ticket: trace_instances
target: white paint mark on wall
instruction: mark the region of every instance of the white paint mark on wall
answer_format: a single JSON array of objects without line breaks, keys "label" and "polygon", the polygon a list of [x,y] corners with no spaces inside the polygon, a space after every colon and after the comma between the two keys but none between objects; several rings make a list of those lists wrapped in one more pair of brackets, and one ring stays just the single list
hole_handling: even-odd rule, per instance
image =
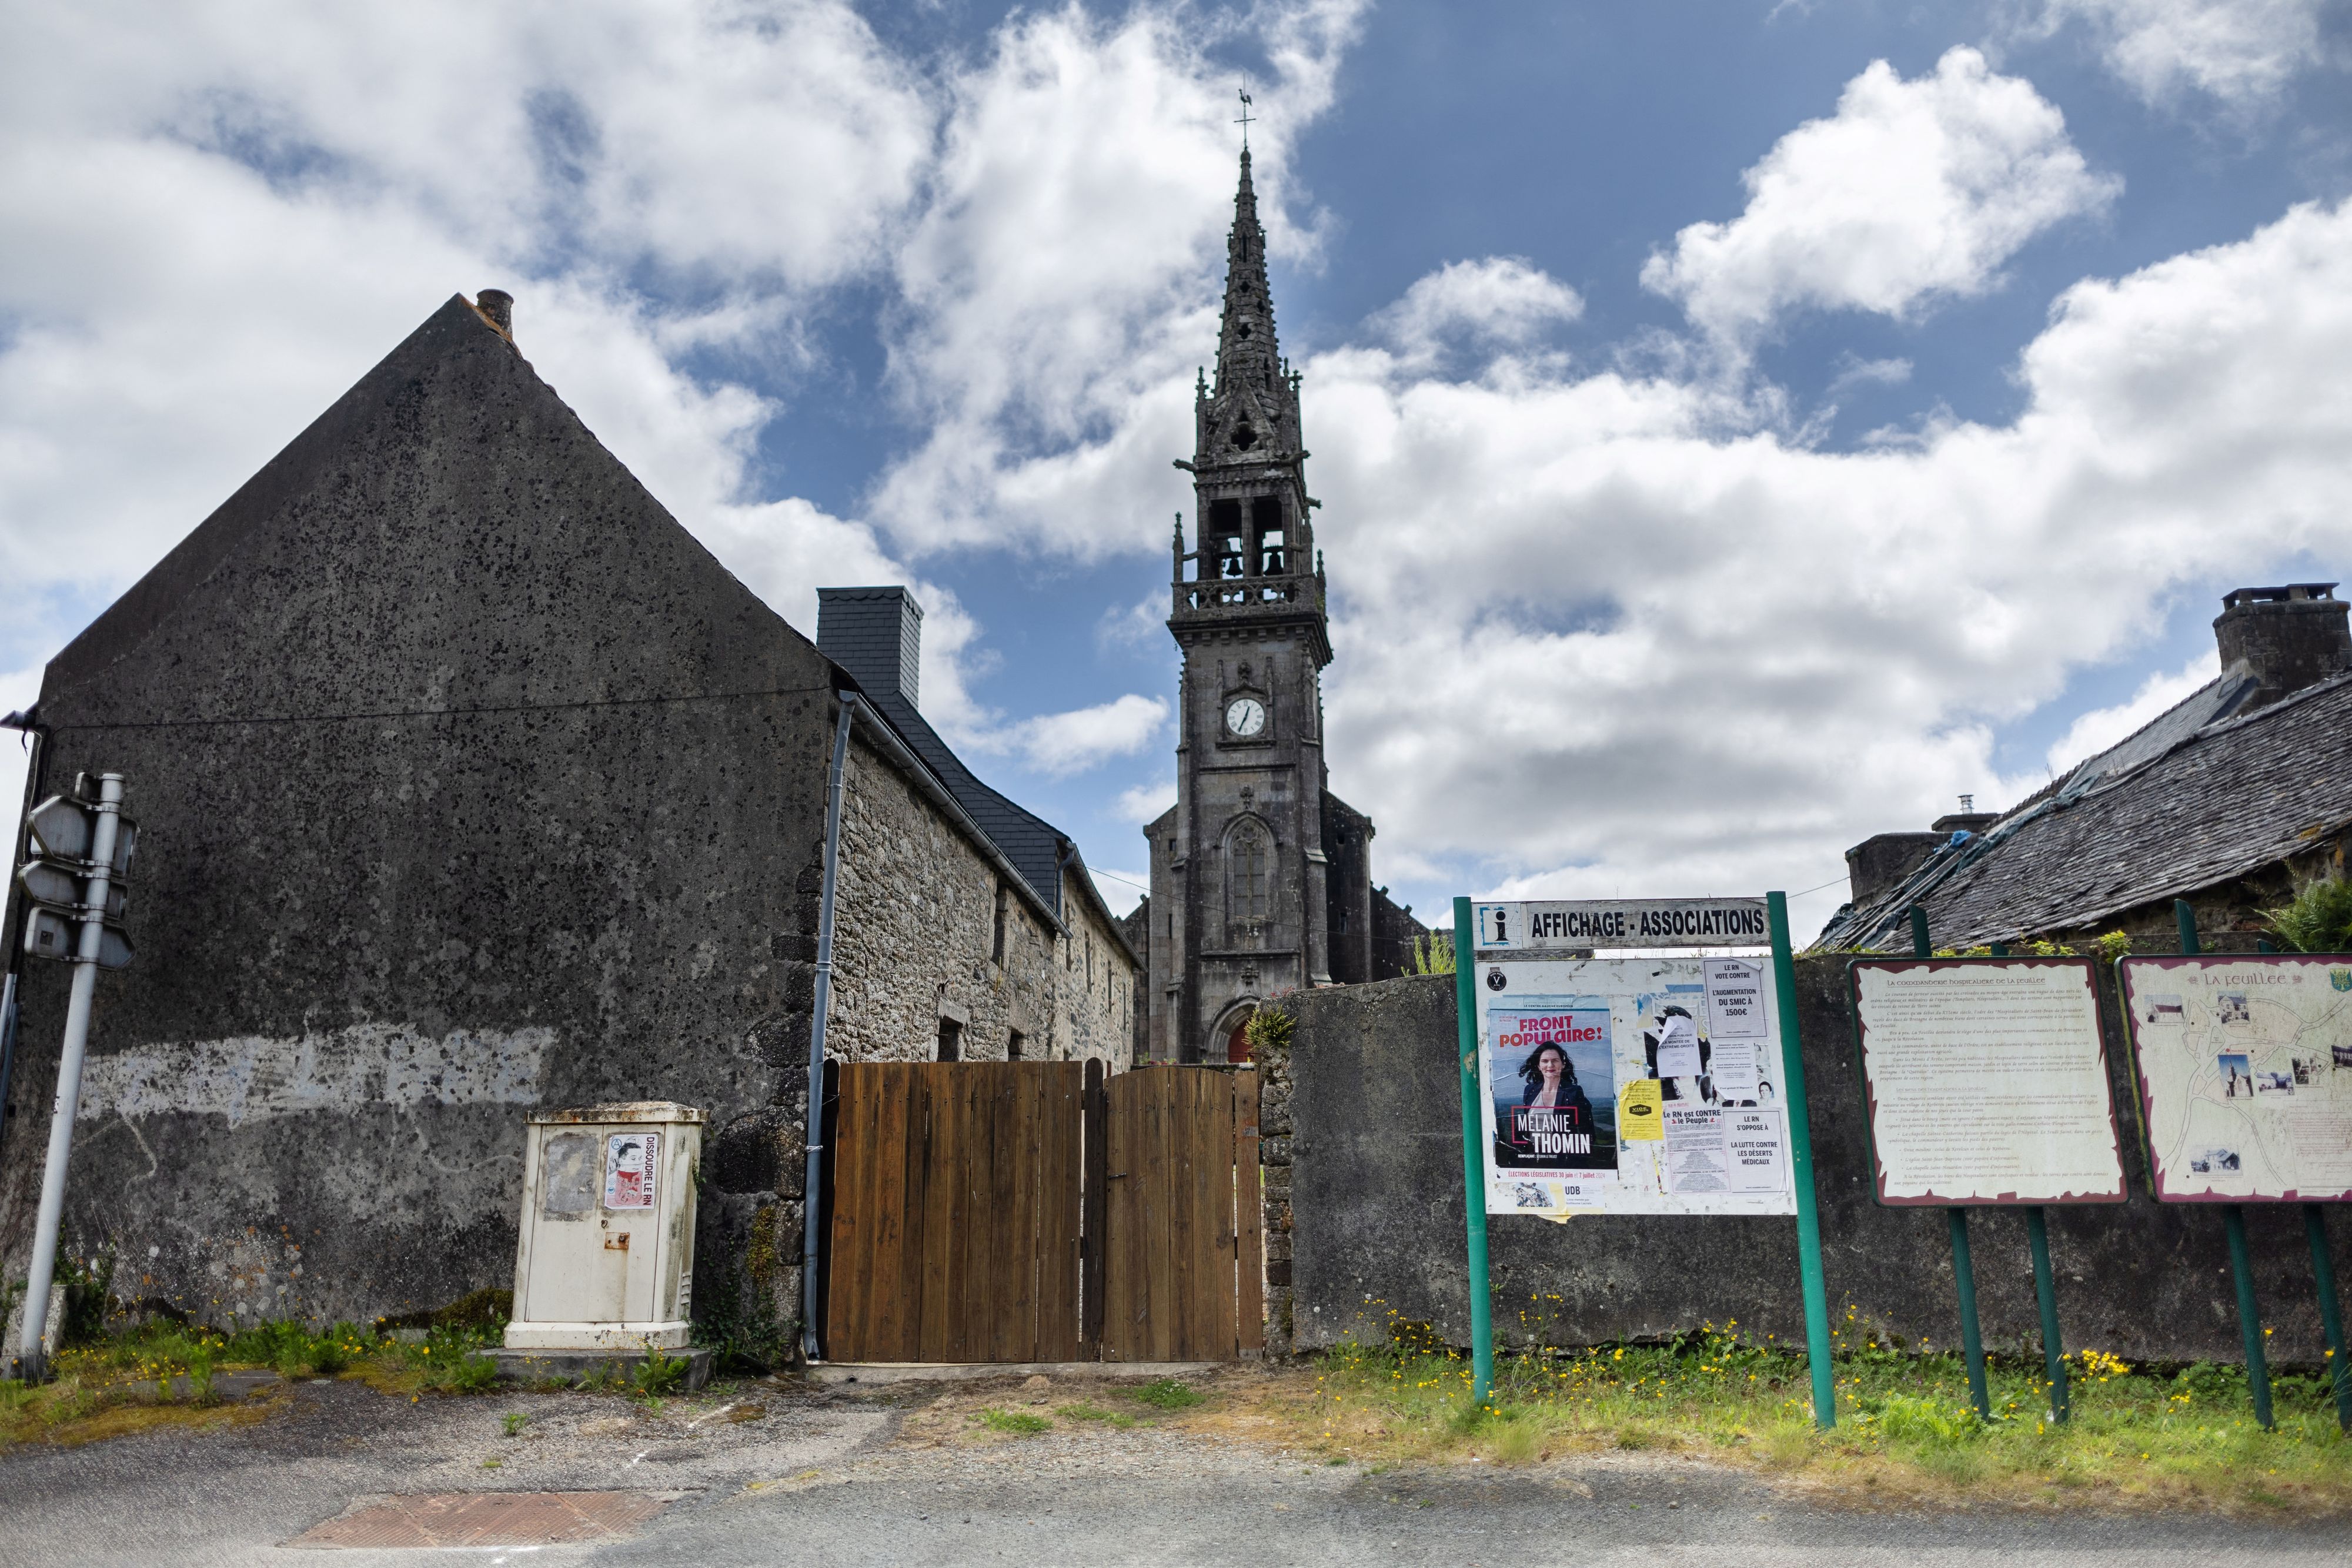
[{"label": "white paint mark on wall", "polygon": [[145,1047],[89,1059],[78,1119],[87,1121],[118,1114],[129,1118],[168,1113],[224,1115],[232,1128],[250,1120],[315,1111],[356,1112],[365,1107],[535,1103],[539,1100],[542,1059],[557,1036],[543,1025],[508,1031],[458,1030],[436,1038],[405,1024],[366,1023],[331,1032],[292,1038],[250,1037]]}]

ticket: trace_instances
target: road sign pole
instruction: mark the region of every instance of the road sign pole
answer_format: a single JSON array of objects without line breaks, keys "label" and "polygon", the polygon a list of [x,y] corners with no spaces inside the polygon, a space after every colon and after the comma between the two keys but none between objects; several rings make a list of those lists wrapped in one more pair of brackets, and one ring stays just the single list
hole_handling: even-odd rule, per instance
[{"label": "road sign pole", "polygon": [[[2264,1333],[2260,1320],[2242,1204],[2224,1205],[2223,1219],[2242,1331],[2242,1341],[2257,1421],[2266,1430],[2274,1425],[2263,1341]],[[2185,899],[2175,899],[2175,911],[2181,954],[2195,956],[2202,951],[2192,904]]]},{"label": "road sign pole", "polygon": [[1484,1139],[1477,1061],[1478,1039],[1475,1018],[1475,938],[1471,900],[1457,896],[1454,902],[1454,943],[1464,1156],[1468,1286],[1474,1380],[1472,1393],[1474,1406],[1484,1405],[1489,1396],[1493,1365],[1490,1282],[1486,1226]]},{"label": "road sign pole", "polygon": [[100,957],[123,789],[121,774],[101,774],[84,901],[58,1079],[18,1351],[18,1374],[27,1384],[44,1377],[51,1347],[45,1341],[75,1118]]},{"label": "road sign pole", "polygon": [[1814,1186],[1807,1096],[1786,896],[1782,892],[1767,894],[1767,913],[1775,973],[1777,1003],[1783,1051],[1782,1071],[1787,1092],[1791,1173],[1797,1207],[1801,1278],[1816,1427],[1826,1429],[1835,1425],[1835,1396],[1819,1218]]}]

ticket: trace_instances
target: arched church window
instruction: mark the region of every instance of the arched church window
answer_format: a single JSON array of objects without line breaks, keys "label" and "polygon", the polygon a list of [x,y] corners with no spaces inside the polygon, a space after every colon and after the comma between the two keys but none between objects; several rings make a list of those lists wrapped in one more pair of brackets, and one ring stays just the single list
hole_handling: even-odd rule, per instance
[{"label": "arched church window", "polygon": [[1231,854],[1232,905],[1234,918],[1239,921],[1262,921],[1267,918],[1267,842],[1263,830],[1255,822],[1244,822],[1234,835]]}]

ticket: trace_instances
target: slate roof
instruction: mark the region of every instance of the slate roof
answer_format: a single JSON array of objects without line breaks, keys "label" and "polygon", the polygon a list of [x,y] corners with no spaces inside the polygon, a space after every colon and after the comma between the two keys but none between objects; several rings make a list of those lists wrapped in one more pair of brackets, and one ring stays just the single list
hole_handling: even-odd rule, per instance
[{"label": "slate roof", "polygon": [[[1067,920],[1062,908],[1060,871],[1066,837],[1051,825],[978,779],[915,707],[895,689],[878,689],[861,683],[856,689],[1011,862],[1025,882],[1057,919]],[[1075,859],[1075,844],[1068,851]]]},{"label": "slate roof", "polygon": [[1915,904],[1926,910],[1937,945],[1965,946],[2090,925],[2136,907],[2228,882],[2307,850],[2352,823],[2352,673],[2328,678],[2249,714],[2231,716],[2247,693],[2242,674],[2220,677],[2130,737],[2077,767],[2063,780],[2029,799],[1979,835],[1957,834],[1905,881],[1864,908],[1841,910],[1815,942],[1823,948],[1907,946],[1907,912]]}]

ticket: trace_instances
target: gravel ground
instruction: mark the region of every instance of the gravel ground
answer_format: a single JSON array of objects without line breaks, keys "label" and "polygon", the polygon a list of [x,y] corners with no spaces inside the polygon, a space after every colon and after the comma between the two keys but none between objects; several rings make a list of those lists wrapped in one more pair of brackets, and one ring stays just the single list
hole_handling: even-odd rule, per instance
[{"label": "gravel ground", "polygon": [[[1252,1424],[1246,1398],[1197,1421],[1146,1417],[1126,1428],[1056,1416],[1053,1431],[1027,1437],[990,1433],[975,1418],[983,1406],[1048,1414],[1076,1401],[1138,1412],[1106,1379],[841,1389],[755,1383],[646,1411],[618,1397],[565,1394],[405,1402],[347,1383],[298,1385],[266,1421],[207,1433],[161,1432],[67,1450],[26,1449],[0,1458],[0,1564],[417,1564],[450,1552],[289,1550],[281,1543],[370,1495],[467,1490],[644,1490],[675,1498],[636,1539],[583,1547],[463,1551],[467,1560],[734,1564],[1350,1564],[1393,1562],[1478,1565],[1928,1563],[2009,1568],[2042,1563],[2337,1565],[2352,1559],[2352,1531],[2341,1521],[2256,1525],[2204,1516],[1854,1509],[1823,1504],[1752,1474],[1649,1455],[1612,1455],[1488,1473],[1475,1466],[1377,1473],[1286,1450],[1272,1423]],[[515,1437],[504,1431],[508,1413],[528,1416]],[[1228,1374],[1244,1391],[1255,1374]]]}]

